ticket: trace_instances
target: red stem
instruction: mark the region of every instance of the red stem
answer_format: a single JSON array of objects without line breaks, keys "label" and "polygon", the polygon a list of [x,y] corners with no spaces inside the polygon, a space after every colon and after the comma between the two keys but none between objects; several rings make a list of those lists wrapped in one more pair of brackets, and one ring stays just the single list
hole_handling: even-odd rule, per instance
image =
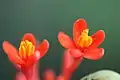
[{"label": "red stem", "polygon": [[[65,63],[63,64],[63,70],[62,70],[62,74],[64,76],[65,80],[70,80],[70,79],[74,71],[76,70],[77,67],[79,66],[83,59],[83,57],[77,59],[73,59],[73,57],[69,54],[69,52],[66,51],[66,52],[64,53],[64,61],[63,62]],[[72,59],[73,59],[73,60]]]},{"label": "red stem", "polygon": [[27,80],[40,80],[39,76],[38,75],[38,71],[39,73],[38,68],[38,64],[36,64],[29,69],[25,69],[23,73],[24,73]]},{"label": "red stem", "polygon": [[66,72],[66,76],[67,80],[70,80],[71,77],[74,72],[78,67],[81,63],[83,58],[82,57],[78,59],[75,59],[71,66],[69,68],[67,74]]}]

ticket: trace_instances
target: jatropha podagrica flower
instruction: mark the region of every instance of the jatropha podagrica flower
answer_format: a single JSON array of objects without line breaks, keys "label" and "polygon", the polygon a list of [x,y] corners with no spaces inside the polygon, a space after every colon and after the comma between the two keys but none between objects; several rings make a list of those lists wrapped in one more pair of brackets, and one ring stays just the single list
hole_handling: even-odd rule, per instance
[{"label": "jatropha podagrica flower", "polygon": [[5,52],[8,56],[9,60],[16,66],[24,72],[24,70],[31,68],[35,63],[36,65],[36,63],[39,59],[43,57],[48,50],[49,48],[49,44],[47,40],[43,40],[42,43],[38,44],[37,45],[37,41],[32,33],[26,33],[23,37],[21,41],[20,46],[18,50],[11,44],[7,41],[4,41],[3,44],[3,48]]},{"label": "jatropha podagrica flower", "polygon": [[73,40],[66,34],[63,32],[59,32],[58,37],[58,39],[61,45],[67,49],[68,49],[70,53],[74,58],[78,58],[83,57],[88,59],[95,60],[100,59],[104,54],[104,49],[102,48],[98,48],[99,45],[104,41],[105,35],[104,31],[102,30],[97,31],[96,33],[91,36],[88,35],[89,31],[88,26],[87,28],[87,24],[85,20],[80,18],[81,19],[79,19],[74,23],[73,30]]},{"label": "jatropha podagrica flower", "polygon": [[104,31],[102,30],[97,31],[96,33],[91,36],[88,35],[89,31],[88,26],[87,28],[87,24],[85,20],[80,18],[79,20],[78,18],[77,22],[76,20],[73,26],[73,40],[66,34],[63,32],[59,32],[58,36],[58,40],[63,47],[66,48],[64,55],[64,61],[62,73],[60,74],[63,76],[59,78],[65,78],[63,79],[68,80],[70,79],[72,74],[81,62],[82,62],[83,58],[85,58],[93,60],[97,60],[101,58],[104,54],[104,49],[102,48],[98,48],[100,44],[104,41],[105,35]]}]

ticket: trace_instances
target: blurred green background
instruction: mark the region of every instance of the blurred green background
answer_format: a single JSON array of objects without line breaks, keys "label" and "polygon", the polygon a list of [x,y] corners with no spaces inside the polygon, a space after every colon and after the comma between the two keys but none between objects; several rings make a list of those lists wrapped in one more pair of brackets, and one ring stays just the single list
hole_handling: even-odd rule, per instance
[{"label": "blurred green background", "polygon": [[[40,74],[42,75],[44,70],[47,68],[50,68],[56,71],[57,76],[60,73],[61,63],[64,48],[61,47],[57,40],[57,36],[59,31],[63,31],[65,32],[72,37],[72,28],[74,21],[78,19],[79,18],[85,18],[88,23],[90,29],[90,33],[93,33],[100,29],[101,29],[105,30],[106,34],[106,38],[104,42],[101,46],[101,47],[105,48],[105,56],[100,60],[96,61],[84,60],[83,62],[76,71],[73,75],[72,80],[78,80],[82,77],[91,72],[93,72],[102,69],[109,69],[114,70],[120,73],[120,23],[120,0],[0,0],[0,47],[3,41],[3,40],[7,40],[17,47],[18,49],[20,41],[24,33],[28,32],[32,32],[36,37],[38,39],[41,41],[44,39],[48,39],[50,43],[50,48],[48,53],[45,57],[40,60]],[[14,67],[8,59],[6,55],[3,51],[1,46],[0,53],[0,80],[13,80],[16,71]]]}]

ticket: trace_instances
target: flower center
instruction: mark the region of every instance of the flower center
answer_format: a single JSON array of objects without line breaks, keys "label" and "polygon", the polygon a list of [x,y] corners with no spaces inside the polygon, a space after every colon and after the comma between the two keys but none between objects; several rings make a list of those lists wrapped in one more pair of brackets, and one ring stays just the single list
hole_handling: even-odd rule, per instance
[{"label": "flower center", "polygon": [[25,41],[21,41],[21,43],[19,49],[19,54],[21,58],[25,59],[29,56],[33,55],[35,50],[35,47],[30,41],[26,40]]},{"label": "flower center", "polygon": [[89,30],[87,29],[83,30],[83,31],[79,37],[77,43],[78,46],[83,47],[87,47],[91,45],[93,40],[92,41],[92,37],[90,36],[88,36],[88,34]]}]

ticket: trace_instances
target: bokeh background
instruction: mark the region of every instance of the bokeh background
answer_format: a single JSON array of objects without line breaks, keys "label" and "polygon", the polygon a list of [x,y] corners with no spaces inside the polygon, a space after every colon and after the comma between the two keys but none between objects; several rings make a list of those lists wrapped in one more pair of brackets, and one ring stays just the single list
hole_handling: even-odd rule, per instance
[{"label": "bokeh background", "polygon": [[63,31],[67,33],[68,35],[72,36],[72,29],[74,21],[78,19],[79,18],[84,18],[88,23],[90,30],[90,34],[94,33],[95,32],[100,29],[101,29],[105,30],[106,34],[106,38],[104,42],[101,46],[101,47],[105,48],[105,56],[100,60],[96,61],[84,60],[83,62],[76,71],[73,75],[72,80],[78,80],[82,77],[92,72],[103,69],[110,69],[115,71],[120,72],[120,8],[120,0],[0,0],[0,48],[1,46],[0,53],[0,80],[13,80],[16,71],[14,67],[8,59],[7,56],[2,49],[1,45],[2,45],[3,40],[7,40],[17,47],[18,49],[20,41],[25,32],[32,32],[36,37],[38,39],[41,41],[44,39],[48,39],[50,43],[50,48],[48,53],[45,57],[40,60],[40,72],[41,76],[46,68],[50,68],[54,70],[58,76],[59,72],[60,74],[62,56],[63,54],[63,50],[64,50],[59,43],[57,39],[57,36],[59,31]]}]

